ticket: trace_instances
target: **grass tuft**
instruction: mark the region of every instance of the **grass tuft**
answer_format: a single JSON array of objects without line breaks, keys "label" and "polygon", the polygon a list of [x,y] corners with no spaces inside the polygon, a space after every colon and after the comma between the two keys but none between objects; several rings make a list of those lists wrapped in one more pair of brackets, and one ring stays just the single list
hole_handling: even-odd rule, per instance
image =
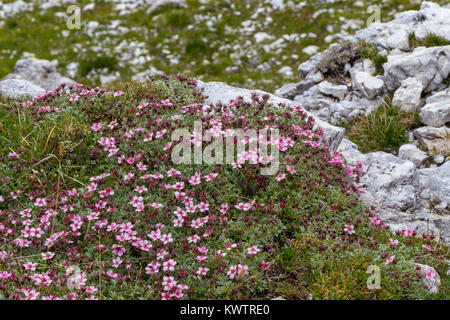
[{"label": "grass tuft", "polygon": [[408,142],[408,132],[420,125],[418,113],[414,113],[403,111],[397,106],[393,105],[388,97],[383,104],[376,110],[372,113],[357,120],[342,124],[347,129],[347,137],[352,141],[358,145],[360,151],[365,153],[377,151],[396,152],[401,145]]}]

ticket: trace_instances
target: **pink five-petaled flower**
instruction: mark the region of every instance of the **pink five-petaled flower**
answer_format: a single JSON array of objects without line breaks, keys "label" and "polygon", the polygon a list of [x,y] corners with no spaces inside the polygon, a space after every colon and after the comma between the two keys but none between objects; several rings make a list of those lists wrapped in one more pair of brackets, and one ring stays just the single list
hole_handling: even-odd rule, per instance
[{"label": "pink five-petaled flower", "polygon": [[29,270],[34,271],[36,268],[37,263],[36,265],[36,263],[28,262],[26,263],[24,263],[23,266],[25,269],[25,270]]},{"label": "pink five-petaled flower", "polygon": [[350,234],[351,234],[355,233],[354,226],[352,225],[345,225],[344,230],[345,231],[349,233]]},{"label": "pink five-petaled flower", "polygon": [[376,217],[370,217],[369,219],[371,223],[375,225],[379,225],[381,222],[382,221],[377,218],[379,217],[374,216]]},{"label": "pink five-petaled flower", "polygon": [[91,127],[92,131],[96,131],[95,132],[100,130],[102,128],[102,124],[100,123],[93,123]]},{"label": "pink five-petaled flower", "polygon": [[206,275],[206,274],[209,270],[209,268],[201,267],[199,267],[198,271],[197,269],[197,274],[200,275]]},{"label": "pink five-petaled flower", "polygon": [[399,242],[396,238],[395,240],[391,238],[390,237],[389,241],[392,246],[394,246],[398,245]]},{"label": "pink five-petaled flower", "polygon": [[270,265],[270,263],[265,261],[262,261],[260,264],[262,270],[264,271],[268,269]]},{"label": "pink five-petaled flower", "polygon": [[414,232],[414,228],[408,228],[408,229],[403,231],[403,236],[406,237],[411,236]]},{"label": "pink five-petaled flower", "polygon": [[425,272],[426,278],[429,279],[433,280],[433,279],[435,275],[435,274],[430,267],[428,267]]},{"label": "pink five-petaled flower", "polygon": [[228,272],[227,273],[227,274],[232,280],[236,275],[237,271],[237,267],[235,266],[231,266]]},{"label": "pink five-petaled flower", "polygon": [[245,276],[246,275],[248,275],[248,267],[249,266],[245,265],[238,264],[237,269],[237,274],[239,278],[241,278]]},{"label": "pink five-petaled flower", "polygon": [[172,104],[169,99],[164,99],[166,100],[162,100],[159,102],[163,105],[168,106],[172,106]]},{"label": "pink five-petaled flower", "polygon": [[395,255],[391,256],[390,257],[386,259],[385,264],[385,265],[389,264],[394,261],[395,257]]},{"label": "pink five-petaled flower", "polygon": [[347,167],[346,170],[346,172],[348,176],[352,176],[353,174],[353,172],[351,168],[349,167]]},{"label": "pink five-petaled flower", "polygon": [[55,253],[49,252],[43,252],[45,253],[41,253],[42,259],[44,260],[48,260],[52,258],[53,258],[54,254]]},{"label": "pink five-petaled flower", "polygon": [[285,174],[281,174],[281,173],[277,175],[276,179],[277,181],[281,181],[285,179],[286,175]]},{"label": "pink five-petaled flower", "polygon": [[247,249],[247,255],[254,255],[258,253],[259,251],[260,253],[260,249],[258,248],[256,247],[258,246],[253,246]]},{"label": "pink five-petaled flower", "polygon": [[175,265],[176,267],[177,262],[172,259],[169,260],[164,262],[163,263],[163,270],[166,271],[174,271],[175,269]]},{"label": "pink five-petaled flower", "polygon": [[125,93],[123,92],[119,90],[120,91],[116,91],[114,94],[114,98],[115,97],[121,96]]}]

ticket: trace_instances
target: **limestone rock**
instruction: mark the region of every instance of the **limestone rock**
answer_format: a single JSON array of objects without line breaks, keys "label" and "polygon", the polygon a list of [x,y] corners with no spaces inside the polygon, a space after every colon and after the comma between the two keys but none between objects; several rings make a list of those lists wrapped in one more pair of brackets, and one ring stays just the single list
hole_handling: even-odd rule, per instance
[{"label": "limestone rock", "polygon": [[397,55],[389,55],[388,60],[384,65],[385,74],[384,79],[387,87],[390,91],[394,91],[401,86],[402,81],[408,78],[413,77],[422,83],[425,93],[430,92],[438,87],[450,74],[450,45],[448,46],[424,48],[426,47],[417,47],[412,53],[408,53]]},{"label": "limestone rock", "polygon": [[406,145],[402,145],[399,149],[398,156],[401,159],[408,160],[412,162],[417,166],[420,166],[423,162],[424,160],[428,158],[428,155],[423,151],[417,148],[415,145],[411,144],[404,144]]},{"label": "limestone rock", "polygon": [[364,93],[367,98],[371,99],[380,94],[384,86],[384,82],[380,79],[372,76],[368,73],[359,71],[360,72],[356,72],[352,78],[354,83],[359,90]]},{"label": "limestone rock", "polygon": [[450,121],[450,89],[448,89],[437,93],[431,96],[426,99],[426,105],[422,109],[420,113],[420,120],[425,124],[436,127],[439,127]]},{"label": "limestone rock", "polygon": [[411,77],[406,79],[401,82],[401,86],[395,91],[394,96],[392,102],[394,105],[399,106],[401,110],[412,112],[416,112],[421,104],[421,95],[423,88],[422,83],[416,79]]},{"label": "limestone rock", "polygon": [[12,98],[18,98],[22,96],[29,96],[33,97],[46,91],[42,88],[28,81],[19,79],[7,79],[0,82],[0,95],[6,96]]},{"label": "limestone rock", "polygon": [[14,69],[14,73],[7,75],[4,79],[14,79],[25,80],[30,82],[38,86],[47,90],[54,90],[63,83],[68,84],[73,84],[74,81],[61,75],[61,74],[56,71],[57,63],[54,61],[50,61],[41,59],[31,58],[26,58],[17,61]]},{"label": "limestone rock", "polygon": [[324,81],[320,83],[318,87],[320,92],[325,95],[332,96],[339,99],[339,100],[343,100],[348,91],[348,90],[347,86],[343,85],[337,85],[333,84],[328,81]]}]

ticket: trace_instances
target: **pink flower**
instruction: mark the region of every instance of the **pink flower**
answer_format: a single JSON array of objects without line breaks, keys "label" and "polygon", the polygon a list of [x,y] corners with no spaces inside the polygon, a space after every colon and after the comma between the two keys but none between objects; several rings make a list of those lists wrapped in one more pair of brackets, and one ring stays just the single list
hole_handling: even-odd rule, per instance
[{"label": "pink flower", "polygon": [[231,266],[228,272],[227,273],[227,274],[232,280],[236,275],[237,271],[237,267],[235,266]]},{"label": "pink flower", "polygon": [[249,266],[245,265],[238,264],[237,269],[237,273],[239,278],[244,277],[242,276],[248,275],[248,267]]},{"label": "pink flower", "polygon": [[167,100],[162,100],[159,102],[163,105],[168,106],[172,106],[172,104],[169,99],[165,99]]},{"label": "pink flower", "polygon": [[102,128],[102,124],[100,123],[94,123],[93,125],[92,123],[91,129],[96,132],[97,131],[98,131]]},{"label": "pink flower", "polygon": [[389,264],[394,261],[395,257],[395,255],[391,256],[390,257],[386,259],[385,265]]},{"label": "pink flower", "polygon": [[197,274],[200,275],[206,275],[206,274],[209,270],[209,268],[199,267],[198,271],[197,269]]},{"label": "pink flower", "polygon": [[348,176],[352,176],[353,174],[353,172],[351,168],[349,167],[346,168],[346,174],[347,172]]},{"label": "pink flower", "polygon": [[403,235],[406,237],[411,236],[414,232],[414,228],[408,228],[408,229],[403,231]]},{"label": "pink flower", "polygon": [[377,225],[381,223],[381,220],[377,219],[379,218],[375,216],[376,217],[373,217],[369,218],[370,222],[375,225]]},{"label": "pink flower", "polygon": [[163,263],[163,270],[166,271],[174,271],[175,269],[175,267],[177,263],[172,259],[169,260],[164,262]]},{"label": "pink flower", "polygon": [[430,267],[428,267],[425,272],[426,278],[429,279],[433,280],[433,279],[435,275],[435,274]]},{"label": "pink flower", "polygon": [[114,94],[114,97],[116,97],[124,95],[124,92],[120,91],[116,91]]},{"label": "pink flower", "polygon": [[277,181],[281,181],[285,179],[286,175],[285,174],[281,174],[281,173],[277,175],[276,179]]},{"label": "pink flower", "polygon": [[258,253],[259,251],[260,253],[260,249],[258,248],[256,247],[258,246],[253,246],[247,249],[247,254],[250,255],[254,255]]},{"label": "pink flower", "polygon": [[41,253],[42,259],[45,260],[49,260],[49,259],[53,258],[54,254],[55,253],[49,252],[44,252],[46,253]]},{"label": "pink flower", "polygon": [[392,246],[394,246],[398,245],[399,242],[396,238],[395,240],[391,238],[390,237],[389,241]]},{"label": "pink flower", "polygon": [[349,233],[350,234],[351,234],[355,233],[354,226],[352,225],[345,225],[344,230],[345,231]]},{"label": "pink flower", "polygon": [[24,266],[25,270],[28,270],[35,271],[37,263],[36,265],[36,263],[28,262],[24,264],[23,263],[23,268]]}]

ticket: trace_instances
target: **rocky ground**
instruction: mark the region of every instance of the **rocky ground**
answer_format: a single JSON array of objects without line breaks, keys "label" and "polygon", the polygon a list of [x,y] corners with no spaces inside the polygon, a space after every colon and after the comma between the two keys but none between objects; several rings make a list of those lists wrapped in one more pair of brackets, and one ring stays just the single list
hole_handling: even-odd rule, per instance
[{"label": "rocky ground", "polygon": [[401,146],[396,154],[381,152],[361,153],[355,144],[344,138],[337,149],[351,164],[359,161],[365,164],[365,173],[361,180],[361,185],[367,189],[366,200],[378,206],[380,217],[396,230],[406,227],[412,227],[423,232],[430,231],[440,236],[443,241],[449,243],[450,237],[450,138],[448,126],[450,119],[450,93],[449,89],[450,69],[450,45],[411,46],[412,34],[417,42],[423,41],[430,35],[437,35],[450,44],[450,9],[431,2],[423,2],[419,11],[408,11],[397,14],[394,20],[384,23],[376,23],[367,28],[358,30],[355,35],[347,38],[349,48],[360,40],[373,44],[385,59],[382,72],[377,73],[373,61],[369,59],[361,59],[355,63],[346,63],[343,72],[347,76],[343,79],[328,79],[320,70],[320,63],[340,50],[349,50],[341,44],[334,44],[324,51],[317,54],[299,66],[298,71],[303,79],[299,83],[285,85],[274,93],[299,103],[321,120],[334,124],[338,124],[372,112],[383,103],[383,98],[389,95],[393,95],[392,103],[409,112],[418,112],[421,126],[410,133],[410,142]]},{"label": "rocky ground", "polygon": [[[272,92],[286,82],[292,82],[298,79],[295,69],[299,61],[304,61],[314,54],[365,26],[370,13],[367,9],[372,5],[380,5],[380,19],[388,22],[396,12],[420,7],[420,0],[386,0],[334,1],[264,0],[242,1],[216,0],[135,0],[104,0],[100,1],[78,0],[1,0],[0,8],[0,78],[12,72],[15,63],[29,53],[39,58],[58,61],[61,72],[83,84],[108,86],[117,81],[141,78],[148,74],[172,74],[181,73],[207,81],[222,81],[233,85],[260,89]],[[80,29],[68,29],[66,23],[69,16],[67,9],[72,3],[81,7]],[[443,5],[446,0],[439,0]]]}]

